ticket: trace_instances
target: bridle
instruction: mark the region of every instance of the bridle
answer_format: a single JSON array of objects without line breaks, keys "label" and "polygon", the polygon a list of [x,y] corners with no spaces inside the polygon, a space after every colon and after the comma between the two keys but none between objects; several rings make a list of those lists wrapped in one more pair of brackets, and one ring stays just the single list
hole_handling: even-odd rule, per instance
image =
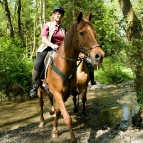
[{"label": "bridle", "polygon": [[[79,41],[77,37],[77,41],[80,47],[82,53],[84,53],[88,58],[89,56],[89,55],[87,51],[91,50],[97,47],[100,47],[100,45],[96,45],[91,48],[85,50],[81,44],[80,45]],[[83,59],[83,57],[78,57],[77,59],[73,59],[67,58],[61,55],[58,51],[54,49],[55,52],[64,59],[72,62],[77,61]]]},{"label": "bridle", "polygon": [[96,45],[91,48],[85,50],[82,45],[78,42],[82,53],[84,53],[88,58],[89,56],[89,55],[87,51],[91,50],[97,47],[100,47],[100,45]]},{"label": "bridle", "polygon": [[[84,53],[88,58],[89,56],[89,55],[87,51],[91,50],[97,47],[100,47],[100,45],[96,45],[88,49],[84,49],[83,47],[80,43],[78,39],[78,36],[76,36],[76,42],[77,42],[79,46],[81,51],[80,52]],[[72,59],[62,56],[58,51],[54,49],[55,52],[64,59],[72,62],[77,61],[83,59],[83,57],[79,57],[76,59]],[[76,28],[77,28],[77,27],[76,26]]]}]

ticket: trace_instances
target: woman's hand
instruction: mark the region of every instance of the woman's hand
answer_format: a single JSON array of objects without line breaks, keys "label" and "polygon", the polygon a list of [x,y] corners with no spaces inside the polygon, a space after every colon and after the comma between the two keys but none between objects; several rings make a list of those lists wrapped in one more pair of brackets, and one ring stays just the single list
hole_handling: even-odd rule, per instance
[{"label": "woman's hand", "polygon": [[51,47],[53,48],[51,49],[58,50],[59,48],[59,46],[55,44],[54,43]]},{"label": "woman's hand", "polygon": [[59,49],[59,46],[50,42],[47,38],[48,37],[44,36],[42,38],[42,42],[48,46],[50,46],[52,49],[57,50]]}]

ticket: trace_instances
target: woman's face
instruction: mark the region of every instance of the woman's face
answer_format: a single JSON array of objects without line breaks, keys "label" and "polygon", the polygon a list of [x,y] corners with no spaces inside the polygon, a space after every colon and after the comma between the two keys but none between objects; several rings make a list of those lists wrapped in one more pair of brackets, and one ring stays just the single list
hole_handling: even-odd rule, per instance
[{"label": "woman's face", "polygon": [[57,11],[53,13],[53,17],[54,21],[59,22],[60,22],[63,16],[63,14]]}]

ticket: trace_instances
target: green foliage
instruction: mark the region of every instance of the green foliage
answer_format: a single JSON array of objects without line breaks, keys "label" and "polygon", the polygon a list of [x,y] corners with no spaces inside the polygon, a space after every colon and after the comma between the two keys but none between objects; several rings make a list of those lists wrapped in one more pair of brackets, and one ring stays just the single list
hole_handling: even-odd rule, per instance
[{"label": "green foliage", "polygon": [[[68,29],[72,23],[76,21],[76,17],[78,12],[82,11],[85,17],[91,10],[92,14],[92,24],[96,32],[97,38],[99,43],[105,52],[106,57],[103,61],[102,67],[96,72],[95,77],[102,83],[110,84],[111,83],[118,83],[122,82],[127,81],[134,78],[134,74],[132,74],[136,72],[136,66],[142,66],[142,61],[137,59],[138,55],[134,56],[138,49],[134,46],[131,46],[128,41],[126,33],[127,24],[126,26],[126,19],[122,15],[121,9],[119,5],[118,1],[114,1],[106,0],[107,1],[99,0],[80,0],[74,1],[60,0],[54,1],[50,0],[45,4],[46,10],[45,15],[42,15],[44,11],[41,8],[41,1],[43,4],[43,1],[35,0],[37,1],[21,0],[21,25],[22,39],[20,40],[16,36],[14,39],[10,39],[7,37],[8,33],[7,28],[7,21],[4,10],[2,6],[0,8],[1,17],[0,18],[1,21],[0,26],[0,73],[0,83],[1,91],[4,91],[8,85],[12,84],[16,84],[20,85],[26,89],[31,85],[31,72],[33,65],[33,61],[31,61],[29,57],[32,57],[33,53],[36,54],[36,48],[40,45],[41,41],[40,33],[42,24],[44,24],[44,16],[48,22],[53,8],[56,5],[60,5],[64,7],[65,11],[65,15],[63,19],[62,24]],[[9,9],[14,31],[14,35],[17,35],[18,30],[18,26],[17,7],[18,1],[13,0],[8,2]],[[143,6],[136,0],[135,1],[131,1],[136,14],[138,18],[142,21]],[[21,48],[22,43],[25,43],[25,47]],[[133,40],[139,40],[138,38]]]},{"label": "green foliage", "polygon": [[121,48],[119,47],[122,47],[122,43],[123,43],[121,38],[120,35],[120,31],[118,23],[117,24],[118,16],[113,12],[115,12],[114,7],[112,7],[102,6],[102,9],[100,10],[102,14],[102,16],[100,13],[100,17],[97,17],[100,19],[96,19],[94,23],[94,28],[95,28],[97,32],[97,36],[99,40],[100,45],[101,45],[104,50],[106,54],[106,58],[107,56],[111,56],[111,54],[118,52]]},{"label": "green foliage", "polygon": [[16,37],[13,39],[8,39],[8,37],[6,41],[6,38],[0,38],[0,75],[0,87],[4,90],[9,86],[15,84],[19,85],[25,88],[25,89],[30,85],[31,81],[31,75],[33,63],[34,62],[29,60],[27,50],[26,52],[25,48],[20,48],[21,46],[21,41],[17,38]]},{"label": "green foliage", "polygon": [[97,71],[95,73],[95,78],[100,82],[106,84],[116,84],[129,81],[133,79],[134,79],[133,74],[131,70],[132,69],[126,69],[126,67],[121,63],[118,62],[120,61],[116,62],[115,63],[115,59],[109,58],[105,58],[102,64],[102,68],[101,68]]},{"label": "green foliage", "polygon": [[[62,22],[66,27],[68,29],[71,25],[72,23],[76,21],[77,14],[81,11],[82,12],[84,17],[88,15],[90,11],[91,13],[92,11],[92,21],[94,21],[98,19],[100,18],[98,17],[102,16],[104,11],[102,11],[102,6],[103,2],[102,0],[98,1],[100,0],[83,0],[73,1],[59,0],[61,6],[62,5],[64,7],[65,11],[65,15]],[[103,19],[101,18],[99,19],[101,20]]]}]

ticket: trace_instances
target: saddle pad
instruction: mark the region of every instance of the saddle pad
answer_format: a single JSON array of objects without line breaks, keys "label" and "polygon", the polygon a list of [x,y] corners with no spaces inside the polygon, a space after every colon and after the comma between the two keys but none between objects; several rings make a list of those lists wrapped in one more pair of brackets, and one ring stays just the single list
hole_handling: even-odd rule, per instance
[{"label": "saddle pad", "polygon": [[46,80],[46,75],[47,71],[50,61],[50,57],[54,58],[53,57],[55,53],[55,51],[49,51],[46,56],[44,62],[45,67],[45,71],[44,76]]}]

